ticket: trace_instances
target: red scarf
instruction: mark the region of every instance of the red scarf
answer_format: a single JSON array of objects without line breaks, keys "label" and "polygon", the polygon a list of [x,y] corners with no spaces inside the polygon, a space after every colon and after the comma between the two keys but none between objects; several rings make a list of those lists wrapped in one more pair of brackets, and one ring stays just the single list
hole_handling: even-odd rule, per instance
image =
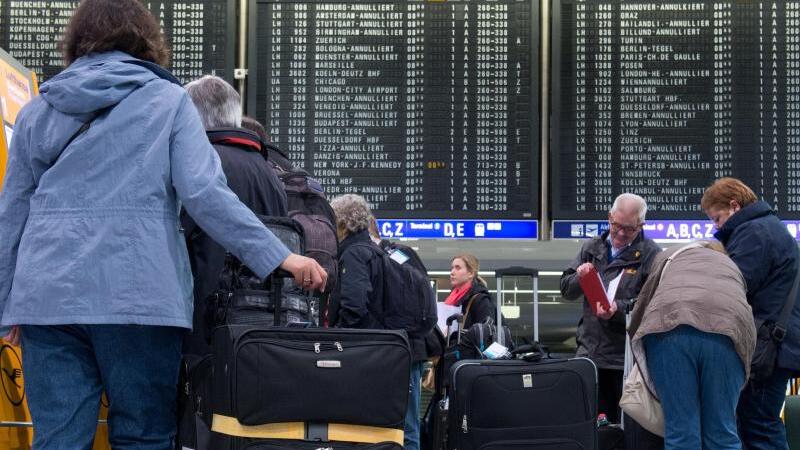
[{"label": "red scarf", "polygon": [[446,299],[445,304],[453,306],[458,305],[459,302],[464,296],[472,287],[472,283],[464,283],[462,286],[454,288]]}]

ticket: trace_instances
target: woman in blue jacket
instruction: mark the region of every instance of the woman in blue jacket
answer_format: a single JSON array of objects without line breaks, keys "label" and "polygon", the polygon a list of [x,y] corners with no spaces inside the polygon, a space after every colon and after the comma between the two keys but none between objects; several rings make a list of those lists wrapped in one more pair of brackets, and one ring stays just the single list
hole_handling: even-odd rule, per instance
[{"label": "woman in blue jacket", "polygon": [[28,403],[35,428],[33,447],[39,450],[59,448],[91,449],[98,413],[100,394],[104,389],[109,399],[109,436],[112,448],[168,449],[175,433],[175,395],[182,336],[192,324],[192,281],[178,213],[182,204],[201,227],[262,277],[281,266],[308,288],[324,288],[327,275],[313,260],[290,253],[227,188],[218,157],[186,92],[162,66],[168,62],[168,50],[156,19],[137,0],[84,0],[74,13],[63,39],[63,52],[68,68],[41,86],[41,94],[20,111],[9,153],[8,169],[0,200],[0,306],[3,327],[13,326],[6,340],[22,343]]},{"label": "woman in blue jacket", "polygon": [[[751,307],[756,321],[777,322],[781,309],[788,299],[798,268],[798,245],[766,202],[757,200],[755,193],[740,180],[732,178],[722,178],[713,183],[705,192],[701,202],[702,208],[718,229],[715,237],[722,242],[726,250],[745,278],[747,290],[747,300]],[[780,346],[773,375],[762,379],[751,377],[740,397],[737,409],[737,421],[741,440],[747,450],[788,449],[785,428],[780,416],[786,393],[787,382],[793,374],[800,372],[800,302],[795,300],[789,320],[785,338]]]}]

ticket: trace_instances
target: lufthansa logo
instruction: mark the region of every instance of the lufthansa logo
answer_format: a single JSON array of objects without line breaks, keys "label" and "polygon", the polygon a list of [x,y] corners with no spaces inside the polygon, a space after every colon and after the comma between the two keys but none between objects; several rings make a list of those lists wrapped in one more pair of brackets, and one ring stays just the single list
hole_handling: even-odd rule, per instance
[{"label": "lufthansa logo", "polygon": [[15,349],[9,345],[5,344],[0,347],[0,373],[0,382],[6,397],[13,406],[20,406],[24,399],[24,385],[21,358]]}]

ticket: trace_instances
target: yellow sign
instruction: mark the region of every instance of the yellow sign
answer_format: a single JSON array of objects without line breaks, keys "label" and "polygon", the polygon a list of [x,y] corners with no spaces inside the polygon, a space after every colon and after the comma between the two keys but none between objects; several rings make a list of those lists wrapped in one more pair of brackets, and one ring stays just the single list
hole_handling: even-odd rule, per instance
[{"label": "yellow sign", "polygon": [[37,85],[35,73],[27,69],[6,52],[0,49],[0,117],[2,124],[0,128],[0,190],[6,169],[8,148],[12,135],[12,129],[21,108],[37,94]]}]

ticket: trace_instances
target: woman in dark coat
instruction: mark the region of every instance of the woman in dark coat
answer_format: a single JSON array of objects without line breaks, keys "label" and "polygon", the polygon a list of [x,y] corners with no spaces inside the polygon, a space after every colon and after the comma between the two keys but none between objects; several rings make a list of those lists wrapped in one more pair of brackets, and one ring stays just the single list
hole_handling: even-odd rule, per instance
[{"label": "woman in dark coat", "polygon": [[[755,193],[740,180],[732,178],[721,178],[706,190],[701,202],[702,208],[718,229],[715,236],[724,246],[730,257],[738,267],[745,279],[747,288],[747,301],[751,305],[756,324],[777,322],[783,307],[787,302],[796,275],[799,257],[797,243],[766,202],[757,200]],[[737,412],[739,431],[744,447],[750,450],[775,449],[787,449],[785,426],[779,417],[785,399],[787,382],[800,371],[800,303],[796,299],[789,318],[785,337],[779,348],[775,370],[771,375],[762,379],[752,376],[740,397]]]},{"label": "woman in dark coat", "polygon": [[479,267],[478,259],[474,255],[467,253],[462,253],[455,256],[451,261],[451,270],[450,274],[451,292],[444,302],[449,305],[461,306],[462,312],[465,318],[464,329],[467,329],[476,323],[482,323],[489,317],[496,323],[496,306],[490,295],[485,281],[478,275]]}]

